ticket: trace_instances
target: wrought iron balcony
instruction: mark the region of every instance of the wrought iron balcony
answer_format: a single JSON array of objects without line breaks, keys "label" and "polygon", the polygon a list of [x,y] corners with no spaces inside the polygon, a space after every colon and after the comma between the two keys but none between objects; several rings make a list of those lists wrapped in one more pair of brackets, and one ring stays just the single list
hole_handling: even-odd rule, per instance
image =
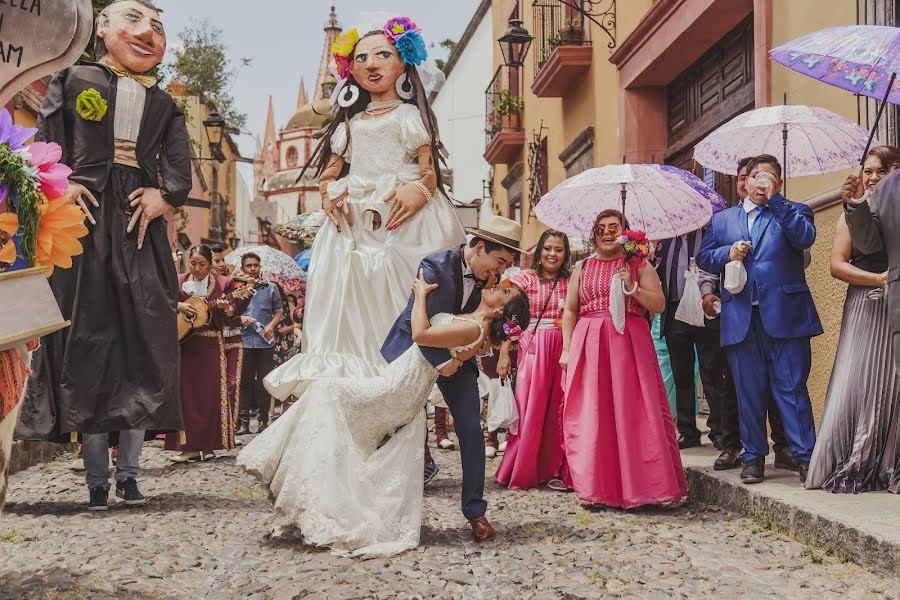
[{"label": "wrought iron balcony", "polygon": [[518,92],[520,88],[520,69],[501,66],[497,70],[485,92],[486,110],[485,130],[486,138],[485,158],[491,164],[507,164],[516,158],[518,154],[524,147],[524,135],[522,115],[524,103]]},{"label": "wrought iron balcony", "polygon": [[[533,6],[535,40],[534,44],[535,78],[532,84],[532,90],[538,97],[560,97],[567,94],[576,80],[590,68],[593,52],[590,37],[591,24],[598,23],[592,18],[586,18],[584,2],[568,0],[534,0]],[[606,10],[611,11],[614,23],[615,0],[608,0],[609,6]]]}]

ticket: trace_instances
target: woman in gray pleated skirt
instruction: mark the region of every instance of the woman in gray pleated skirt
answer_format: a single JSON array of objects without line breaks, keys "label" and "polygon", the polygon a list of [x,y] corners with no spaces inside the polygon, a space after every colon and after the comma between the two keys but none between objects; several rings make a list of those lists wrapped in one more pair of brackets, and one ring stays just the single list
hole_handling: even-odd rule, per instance
[{"label": "woman in gray pleated skirt", "polygon": [[[826,400],[825,410],[805,486],[808,490],[821,488],[834,493],[854,493],[883,490],[900,493],[900,380],[896,373],[885,291],[888,262],[886,254],[863,255],[853,245],[843,213],[838,220],[831,256],[831,272],[833,277],[850,284],[844,306],[841,334]],[[879,146],[870,151],[864,164],[863,183],[869,193],[881,179],[900,164],[900,149],[889,146]]]}]

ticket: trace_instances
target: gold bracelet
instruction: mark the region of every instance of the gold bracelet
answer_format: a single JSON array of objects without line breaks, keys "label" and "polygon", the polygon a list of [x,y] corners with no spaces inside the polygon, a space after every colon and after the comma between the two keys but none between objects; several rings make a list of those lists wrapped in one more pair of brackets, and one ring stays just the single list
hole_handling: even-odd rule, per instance
[{"label": "gold bracelet", "polygon": [[425,184],[420,180],[412,182],[412,185],[416,186],[423,194],[427,202],[428,201],[432,201],[433,195]]}]

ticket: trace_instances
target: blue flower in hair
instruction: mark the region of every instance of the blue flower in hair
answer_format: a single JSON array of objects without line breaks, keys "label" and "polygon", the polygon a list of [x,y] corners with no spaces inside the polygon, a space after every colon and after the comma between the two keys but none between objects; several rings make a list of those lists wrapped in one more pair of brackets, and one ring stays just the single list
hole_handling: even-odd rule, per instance
[{"label": "blue flower in hair", "polygon": [[395,44],[399,54],[405,64],[419,65],[427,59],[427,51],[425,43],[420,33],[414,30],[410,30],[395,40]]}]

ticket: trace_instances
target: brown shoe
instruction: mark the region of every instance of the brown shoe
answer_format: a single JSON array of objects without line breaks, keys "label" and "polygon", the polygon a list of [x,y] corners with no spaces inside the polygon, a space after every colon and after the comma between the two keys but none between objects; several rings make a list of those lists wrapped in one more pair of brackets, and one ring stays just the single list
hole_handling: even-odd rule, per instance
[{"label": "brown shoe", "polygon": [[782,469],[797,472],[799,468],[795,460],[790,452],[787,448],[780,448],[775,454],[774,467],[777,469]]},{"label": "brown shoe", "polygon": [[480,516],[469,520],[471,526],[473,531],[473,536],[476,542],[482,542],[490,540],[494,538],[496,534],[495,530],[484,516]]}]

